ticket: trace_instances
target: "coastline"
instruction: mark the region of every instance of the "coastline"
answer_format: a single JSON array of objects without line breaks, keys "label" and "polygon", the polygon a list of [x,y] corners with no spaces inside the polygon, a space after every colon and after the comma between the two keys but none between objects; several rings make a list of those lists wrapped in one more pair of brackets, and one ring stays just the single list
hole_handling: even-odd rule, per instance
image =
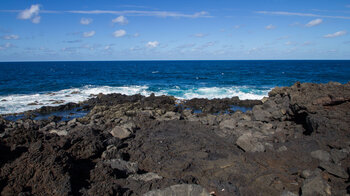
[{"label": "coastline", "polygon": [[[258,192],[264,195],[299,194],[308,195],[340,195],[349,194],[350,142],[350,83],[343,84],[332,82],[325,84],[297,83],[290,87],[277,87],[271,90],[267,99],[259,100],[240,100],[236,97],[224,99],[192,99],[178,104],[174,97],[153,95],[146,97],[139,95],[102,94],[78,104],[67,104],[55,107],[49,106],[23,113],[26,117],[13,122],[0,118],[1,155],[0,191],[2,195],[25,193],[33,194],[44,193],[60,195],[73,194],[91,195],[102,194],[119,194],[152,195],[154,190],[175,192],[181,189],[194,193],[204,193],[215,192],[215,195],[252,195]],[[31,120],[38,115],[76,109],[87,112],[85,117],[64,119],[56,116],[47,116],[47,119]],[[232,110],[232,106],[248,108],[245,112]],[[173,187],[177,184],[188,184],[188,187]]]}]

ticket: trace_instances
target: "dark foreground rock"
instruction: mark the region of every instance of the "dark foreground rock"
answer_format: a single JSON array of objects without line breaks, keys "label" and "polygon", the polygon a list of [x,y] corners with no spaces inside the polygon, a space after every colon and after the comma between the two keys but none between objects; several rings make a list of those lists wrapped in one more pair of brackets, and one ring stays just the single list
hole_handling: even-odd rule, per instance
[{"label": "dark foreground rock", "polygon": [[[236,98],[217,100],[195,99],[180,103],[174,97],[160,96],[144,97],[140,95],[128,96],[117,94],[99,95],[83,103],[43,108],[25,113],[26,117],[13,122],[0,118],[0,195],[7,195],[231,195],[350,195],[349,171],[350,173],[350,83],[344,84],[335,83],[321,84],[297,83],[290,87],[276,88],[271,91],[268,98],[261,101],[242,101]],[[85,117],[65,121],[55,116],[42,120],[33,120],[32,116],[65,110],[71,110],[78,107],[89,112]],[[232,105],[254,108],[244,113],[240,111],[231,112]]]}]

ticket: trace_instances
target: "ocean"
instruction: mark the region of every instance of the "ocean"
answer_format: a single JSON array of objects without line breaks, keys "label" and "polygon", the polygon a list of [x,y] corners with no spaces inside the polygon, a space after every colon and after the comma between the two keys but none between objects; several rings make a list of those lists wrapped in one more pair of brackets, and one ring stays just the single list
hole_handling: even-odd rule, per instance
[{"label": "ocean", "polygon": [[289,86],[298,81],[302,82],[325,83],[332,81],[343,83],[350,81],[350,61],[306,60],[291,61],[287,60],[278,60],[250,61],[245,61],[92,61],[70,62],[0,62],[0,114],[13,113],[39,108],[45,105],[55,105],[83,101],[98,93],[120,93],[128,95],[136,94],[149,95],[153,92],[157,95],[171,95],[180,99],[203,98],[223,98],[237,96],[241,99],[262,99],[274,86]]}]

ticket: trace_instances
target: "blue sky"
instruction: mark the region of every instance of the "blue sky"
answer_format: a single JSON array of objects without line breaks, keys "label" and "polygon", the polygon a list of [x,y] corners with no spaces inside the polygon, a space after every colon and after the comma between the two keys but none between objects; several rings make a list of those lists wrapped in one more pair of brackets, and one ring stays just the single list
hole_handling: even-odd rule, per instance
[{"label": "blue sky", "polygon": [[145,0],[105,0],[101,1],[83,0],[36,1],[32,0],[0,0],[0,61],[73,60],[165,60],[248,59],[350,59],[350,0],[344,0],[263,0],[197,0],[191,1],[179,0],[175,1]]}]

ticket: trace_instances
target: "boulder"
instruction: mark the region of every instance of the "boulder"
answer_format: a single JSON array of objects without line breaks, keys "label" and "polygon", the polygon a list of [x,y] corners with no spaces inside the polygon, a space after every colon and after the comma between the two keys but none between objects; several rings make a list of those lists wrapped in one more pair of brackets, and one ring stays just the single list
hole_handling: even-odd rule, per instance
[{"label": "boulder", "polygon": [[236,144],[245,151],[248,152],[261,152],[265,151],[265,146],[259,142],[258,142],[256,137],[255,137],[250,133],[245,133],[237,139]]},{"label": "boulder", "polygon": [[347,157],[347,153],[344,152],[336,149],[332,149],[331,152],[331,159],[332,159],[334,163],[338,163],[343,160]]},{"label": "boulder", "polygon": [[258,121],[264,121],[268,122],[269,120],[272,116],[272,114],[266,110],[265,111],[262,107],[262,105],[256,105],[258,106],[254,106],[252,111],[253,113],[254,119]]},{"label": "boulder", "polygon": [[111,168],[116,169],[117,169],[124,172],[128,175],[129,174],[133,174],[137,172],[138,170],[138,163],[134,162],[128,162],[121,159],[112,159],[110,160],[106,160],[104,163],[108,165],[110,165]]},{"label": "boulder", "polygon": [[331,174],[344,179],[348,179],[349,177],[349,176],[345,170],[344,168],[343,168],[339,165],[328,162],[321,162],[319,166],[324,169]]},{"label": "boulder", "polygon": [[226,120],[222,120],[224,121],[220,122],[219,127],[220,125],[220,129],[234,129],[236,127],[236,123],[238,123],[234,120],[236,119],[228,119]]},{"label": "boulder", "polygon": [[298,195],[289,191],[286,191],[286,190],[282,192],[281,196],[296,196]]},{"label": "boulder", "polygon": [[317,159],[321,161],[326,161],[326,162],[330,161],[330,155],[327,151],[321,150],[315,150],[317,151],[312,151],[311,154],[312,157]]},{"label": "boulder", "polygon": [[61,130],[53,129],[49,131],[49,133],[56,134],[60,136],[64,136],[68,135],[68,132],[65,130]]},{"label": "boulder", "polygon": [[302,195],[305,196],[313,196],[317,195],[322,196],[327,196],[331,195],[331,187],[325,182],[320,174],[318,174],[318,175],[310,177],[305,180],[301,189],[302,191]]},{"label": "boulder", "polygon": [[185,196],[183,195],[192,196],[209,196],[210,194],[208,191],[199,185],[191,184],[177,184],[164,189],[150,191],[144,194],[144,196]]},{"label": "boulder", "polygon": [[119,139],[124,139],[130,137],[132,133],[127,128],[119,126],[117,126],[113,128],[110,133],[115,137]]}]

